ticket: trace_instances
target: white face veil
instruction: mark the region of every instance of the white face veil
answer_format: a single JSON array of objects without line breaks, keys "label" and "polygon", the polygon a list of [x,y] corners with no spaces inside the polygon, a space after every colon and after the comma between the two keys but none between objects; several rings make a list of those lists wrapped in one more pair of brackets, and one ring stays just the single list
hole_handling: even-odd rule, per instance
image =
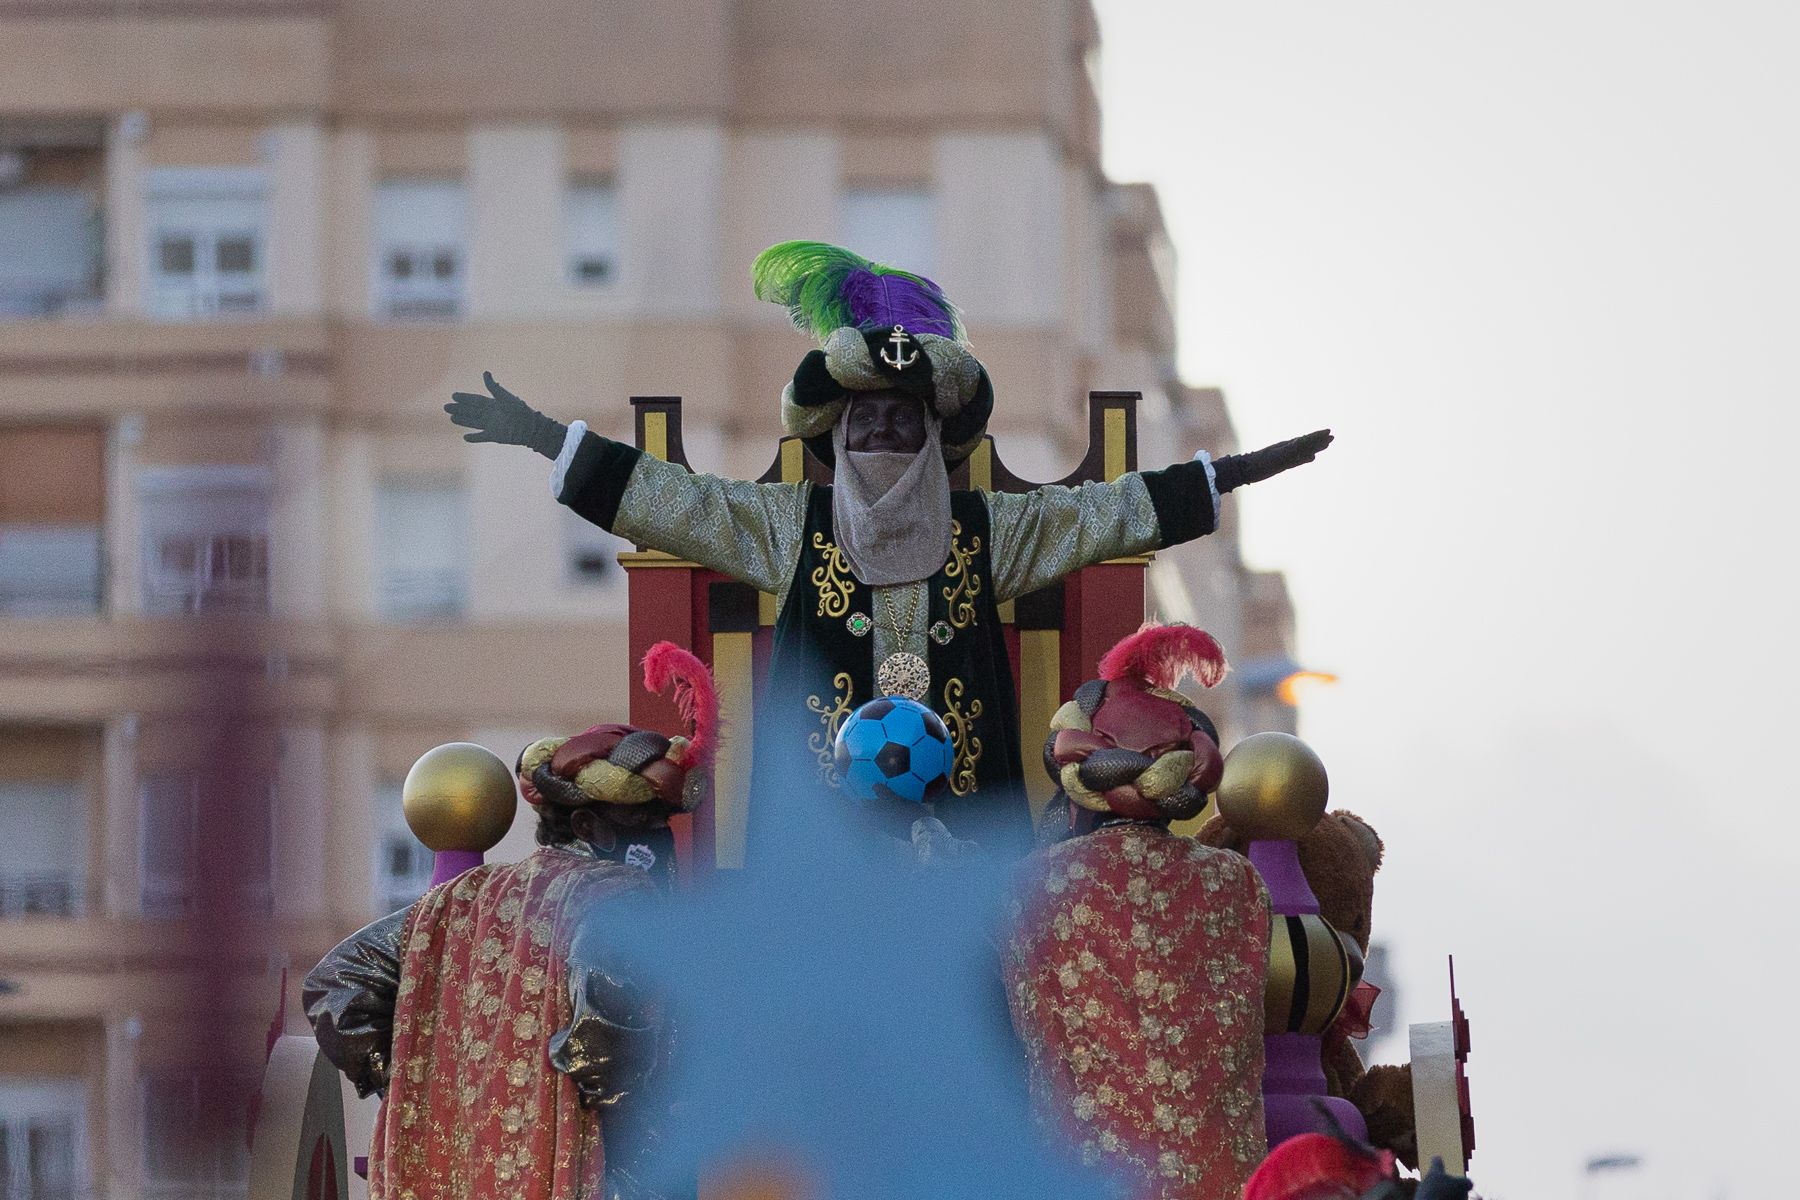
[{"label": "white face veil", "polygon": [[926,442],[917,453],[865,452],[847,450],[847,426],[854,397],[831,430],[836,467],[833,484],[833,518],[836,542],[855,578],[871,586],[888,586],[930,578],[947,561],[952,547],[949,476],[942,453],[938,420],[925,412]]}]

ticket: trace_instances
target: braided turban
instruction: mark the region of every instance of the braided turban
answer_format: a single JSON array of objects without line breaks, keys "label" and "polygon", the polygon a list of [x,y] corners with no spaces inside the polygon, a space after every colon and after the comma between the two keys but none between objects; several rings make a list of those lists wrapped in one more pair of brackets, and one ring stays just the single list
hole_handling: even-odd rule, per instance
[{"label": "braided turban", "polygon": [[1221,681],[1227,668],[1217,641],[1199,629],[1183,625],[1148,625],[1113,648],[1100,662],[1100,678],[1084,683],[1053,717],[1044,752],[1045,767],[1073,805],[1096,812],[1162,823],[1194,817],[1202,810],[1221,777],[1223,763],[1216,730],[1209,718],[1172,687],[1189,671],[1208,688]]},{"label": "braided turban", "polygon": [[655,803],[680,812],[692,811],[701,800],[716,743],[719,702],[707,667],[690,653],[666,641],[653,646],[644,659],[645,686],[657,693],[673,688],[676,707],[693,727],[693,737],[666,737],[654,731],[618,724],[597,725],[576,736],[539,739],[521,753],[516,767],[523,797],[534,806],[548,802],[571,809],[607,805],[634,807]]}]

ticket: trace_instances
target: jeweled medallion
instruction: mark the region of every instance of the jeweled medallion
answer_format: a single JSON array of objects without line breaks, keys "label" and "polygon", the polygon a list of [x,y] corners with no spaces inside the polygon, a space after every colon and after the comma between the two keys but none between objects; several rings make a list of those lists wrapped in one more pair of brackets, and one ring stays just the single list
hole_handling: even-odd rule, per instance
[{"label": "jeweled medallion", "polygon": [[860,612],[851,614],[846,620],[845,624],[849,632],[854,636],[859,638],[868,634],[873,627],[873,619],[868,615]]},{"label": "jeweled medallion", "polygon": [[932,624],[928,632],[932,641],[939,645],[947,645],[954,636],[954,631],[950,623],[944,620],[938,620]]},{"label": "jeweled medallion", "polygon": [[930,676],[928,665],[922,657],[903,650],[890,655],[880,663],[877,674],[878,691],[884,695],[899,695],[915,700],[922,700],[929,690]]}]

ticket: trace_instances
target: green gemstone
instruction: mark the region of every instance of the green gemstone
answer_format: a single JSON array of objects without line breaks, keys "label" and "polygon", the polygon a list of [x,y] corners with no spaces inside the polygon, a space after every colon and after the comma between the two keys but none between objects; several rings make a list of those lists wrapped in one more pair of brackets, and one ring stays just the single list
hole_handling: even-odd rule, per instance
[{"label": "green gemstone", "polygon": [[855,636],[860,637],[866,635],[872,627],[872,619],[865,614],[856,613],[849,616],[846,622],[847,629]]},{"label": "green gemstone", "polygon": [[933,641],[940,645],[948,644],[954,636],[954,631],[947,621],[939,620],[930,627],[929,634]]}]

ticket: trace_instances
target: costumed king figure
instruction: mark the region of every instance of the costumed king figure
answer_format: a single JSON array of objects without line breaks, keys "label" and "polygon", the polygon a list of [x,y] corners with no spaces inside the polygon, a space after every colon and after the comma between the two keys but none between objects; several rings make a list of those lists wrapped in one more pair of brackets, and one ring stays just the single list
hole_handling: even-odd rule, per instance
[{"label": "costumed king figure", "polygon": [[1226,671],[1216,641],[1189,626],[1149,626],[1121,642],[1102,659],[1099,679],[1083,684],[1054,717],[1044,756],[1077,835],[1038,851],[1026,863],[1011,906],[1003,962],[1013,1024],[1025,1047],[1035,1120],[1048,1140],[1123,1181],[1132,1197],[1235,1200],[1266,1149],[1262,1107],[1263,997],[1267,967],[1269,902],[1262,880],[1246,858],[1169,833],[1168,823],[1198,815],[1223,771],[1214,725],[1173,687],[1186,670],[1211,687]]},{"label": "costumed king figure", "polygon": [[1215,530],[1222,494],[1311,460],[1332,439],[1326,430],[1247,454],[1195,461],[1075,487],[1044,487],[1022,494],[951,490],[948,472],[978,448],[994,403],[994,391],[951,302],[933,282],[819,242],[787,242],[764,251],[751,269],[757,297],[786,305],[796,325],[823,345],[804,357],[782,397],[783,427],[834,472],[833,483],[754,483],[695,473],[537,412],[485,375],[488,394],[456,393],[445,409],[471,440],[523,445],[555,461],[552,486],[559,501],[616,535],[722,572],[779,598],[775,645],[756,727],[755,778],[794,780],[809,761],[830,782],[834,734],[844,715],[876,696],[901,695],[929,704],[955,734],[954,798],[939,815],[957,837],[1029,845],[1029,812],[1022,796],[1015,695],[997,606],[1093,563],[1182,543]]},{"label": "costumed king figure", "polygon": [[539,849],[518,863],[482,865],[432,889],[414,905],[365,927],[332,950],[304,981],[304,1007],[324,1053],[363,1095],[384,1094],[369,1161],[371,1200],[457,1200],[484,1195],[536,1200],[579,1196],[650,1197],[639,1168],[658,1140],[653,1085],[667,1059],[669,1030],[662,1003],[634,981],[632,967],[608,952],[606,928],[661,891],[642,849],[674,812],[689,810],[702,792],[717,730],[717,699],[706,667],[683,649],[661,642],[644,659],[646,687],[673,690],[678,707],[695,725],[691,740],[613,724],[532,744],[519,758],[520,790],[537,811]]}]

